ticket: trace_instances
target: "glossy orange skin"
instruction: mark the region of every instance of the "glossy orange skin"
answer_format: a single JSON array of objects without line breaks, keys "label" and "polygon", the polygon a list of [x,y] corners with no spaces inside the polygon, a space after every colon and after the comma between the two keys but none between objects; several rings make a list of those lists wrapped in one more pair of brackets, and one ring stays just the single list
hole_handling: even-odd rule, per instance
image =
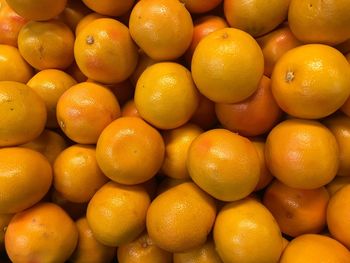
[{"label": "glossy orange skin", "polygon": [[182,0],[185,6],[189,11],[190,12],[195,14],[200,13],[204,13],[209,11],[213,9],[219,5],[222,1],[223,0],[209,0],[205,1],[197,0]]},{"label": "glossy orange skin", "polygon": [[236,132],[244,136],[255,136],[263,134],[271,130],[281,117],[282,115],[282,111],[277,104],[272,94],[270,85],[271,81],[267,76],[263,76],[255,93],[247,99],[241,102],[233,104],[224,104],[216,103],[215,108],[216,114],[220,123],[226,128],[234,132]]},{"label": "glossy orange skin", "polygon": [[121,110],[121,116],[124,117],[141,117],[138,112],[134,101],[132,100],[130,100],[124,104]]},{"label": "glossy orange skin", "polygon": [[201,94],[199,94],[199,104],[196,110],[192,116],[190,120],[190,122],[195,124],[201,127],[202,129],[207,130],[213,127],[217,122],[217,117],[215,111],[215,103],[207,98]]},{"label": "glossy orange skin", "polygon": [[115,0],[101,0],[97,1],[93,0],[82,0],[84,4],[90,8],[92,10],[98,13],[103,15],[114,16],[118,16],[122,15],[132,8],[133,5],[135,1],[133,0],[113,1]]}]

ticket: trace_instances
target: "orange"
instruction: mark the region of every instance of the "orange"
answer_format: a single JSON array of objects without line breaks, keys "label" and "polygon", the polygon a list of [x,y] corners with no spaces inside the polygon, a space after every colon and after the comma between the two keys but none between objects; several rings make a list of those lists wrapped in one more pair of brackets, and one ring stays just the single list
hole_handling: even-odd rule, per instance
[{"label": "orange", "polygon": [[231,27],[237,28],[242,30],[250,34],[254,37],[260,36],[265,34],[271,31],[284,21],[287,17],[289,4],[290,0],[274,0],[267,2],[266,1],[254,0],[249,1],[243,0],[224,0],[224,11],[226,19]]},{"label": "orange", "polygon": [[268,169],[266,165],[265,158],[265,141],[256,138],[252,140],[252,142],[258,154],[259,159],[260,163],[260,174],[258,183],[255,188],[255,191],[258,191],[264,188],[268,185],[269,185],[273,178],[272,174],[271,173]]},{"label": "orange", "polygon": [[174,253],[173,256],[173,262],[176,263],[222,263],[222,261],[217,253],[215,246],[212,240],[208,240],[205,244],[201,246],[184,252]]},{"label": "orange", "polygon": [[301,263],[310,262],[324,263],[328,262],[337,263],[343,263],[350,262],[350,253],[342,244],[335,240],[329,237],[320,235],[312,234],[306,234],[298,237],[294,239],[287,245],[281,258],[280,263]]},{"label": "orange", "polygon": [[193,24],[191,16],[182,3],[177,0],[149,0],[145,1],[139,1],[132,10],[129,21],[130,34],[139,47],[151,58],[155,60],[173,60],[183,55],[191,43],[193,31]]},{"label": "orange", "polygon": [[181,0],[181,1],[189,11],[189,12],[194,13],[204,13],[209,11],[213,9],[219,5],[222,1],[223,0],[209,0],[205,1],[197,0]]},{"label": "orange", "polygon": [[87,207],[87,203],[76,203],[69,201],[62,196],[59,192],[53,188],[52,187],[50,198],[51,202],[52,202],[58,205],[65,210],[68,215],[74,220],[76,220],[84,216],[85,216],[86,211]]},{"label": "orange", "polygon": [[59,125],[62,130],[69,138],[78,143],[87,144],[95,144],[102,131],[107,125],[120,116],[120,107],[118,102],[113,93],[109,89],[97,84],[87,82],[83,82],[73,86],[64,92],[57,102],[57,120]]},{"label": "orange", "polygon": [[339,190],[343,187],[349,184],[350,184],[350,176],[336,176],[331,182],[326,185],[327,190],[330,196],[332,196]]},{"label": "orange", "polygon": [[322,231],[326,224],[326,212],[329,199],[329,195],[325,187],[322,187],[310,190],[302,190],[289,187],[276,180],[268,186],[264,194],[263,204],[269,209],[278,223],[281,231],[289,236],[294,237],[308,233],[318,233]]},{"label": "orange", "polygon": [[172,263],[172,254],[156,246],[156,245],[146,232],[144,233],[137,238],[137,239],[130,243],[120,246],[117,251],[118,259],[118,263]]},{"label": "orange", "polygon": [[77,245],[75,250],[71,257],[70,256],[69,262],[79,263],[94,262],[111,262],[115,255],[115,248],[106,246],[97,241],[94,236],[89,226],[86,218],[83,217],[75,222],[75,224],[78,230],[79,236]]},{"label": "orange", "polygon": [[73,252],[76,246],[78,239],[78,231],[73,221],[62,208],[52,203],[40,203],[30,208],[15,215],[10,222],[6,231],[5,238],[5,244],[7,253],[10,259],[14,262],[65,262]]},{"label": "orange", "polygon": [[[197,46],[200,41],[201,40],[208,35],[213,32],[223,28],[228,27],[226,21],[222,18],[218,16],[209,15],[207,16],[199,17],[198,19],[194,20],[194,25],[193,32],[192,41],[189,47],[186,52],[185,56],[187,64],[191,64],[192,57],[195,50]],[[205,7],[206,3],[215,2],[221,2],[221,0],[215,0],[213,1],[205,1],[205,3],[202,2],[204,1],[197,1],[198,7],[206,8]],[[190,1],[186,1],[184,0],[186,8],[190,9],[191,0]]]},{"label": "orange", "polygon": [[59,127],[57,122],[56,113],[56,109],[57,103],[62,94],[69,88],[78,83],[71,76],[64,72],[60,70],[52,69],[47,69],[39,72],[30,79],[26,84],[30,87],[42,98],[46,105],[47,113],[47,120],[46,127],[53,128]]},{"label": "orange", "polygon": [[8,225],[14,214],[0,214],[0,251],[1,253],[4,249],[4,239],[6,230]]},{"label": "orange", "polygon": [[291,29],[295,36],[301,41],[305,43],[322,43],[330,45],[338,44],[347,40],[350,38],[350,18],[348,15],[350,11],[350,6],[347,0],[314,1],[313,1],[291,0],[290,3],[288,15],[288,21]]},{"label": "orange", "polygon": [[130,100],[124,104],[121,110],[121,116],[124,117],[139,117],[141,118],[137,110],[134,100]]},{"label": "orange", "polygon": [[53,164],[57,156],[66,148],[67,148],[67,143],[65,139],[59,134],[53,131],[46,129],[40,134],[40,136],[29,142],[25,144],[19,145],[22,147],[28,148],[39,152],[45,156],[50,163],[51,164]]},{"label": "orange", "polygon": [[327,222],[328,228],[332,236],[333,237],[343,244],[350,250],[350,224],[348,219],[350,215],[350,206],[348,202],[350,195],[350,186],[346,185],[336,192],[331,198],[328,205],[327,212]]},{"label": "orange", "polygon": [[16,47],[5,45],[0,44],[0,81],[15,81],[25,83],[33,76],[33,70],[29,64],[24,60]]},{"label": "orange", "polygon": [[189,178],[187,178],[177,179],[165,176],[164,177],[157,186],[156,192],[157,194],[158,195],[170,189],[171,188],[176,186],[185,182],[188,182],[192,180]]},{"label": "orange", "polygon": [[196,110],[192,116],[190,120],[190,122],[197,125],[201,127],[202,129],[207,130],[213,127],[217,122],[217,117],[215,111],[215,106],[214,102],[213,102],[201,94],[199,94],[199,104]]},{"label": "orange", "polygon": [[337,110],[344,104],[350,93],[350,65],[342,54],[337,50],[329,46],[318,44],[310,44],[297,47],[286,52],[278,61],[275,66],[271,79],[272,92],[279,106],[290,115],[300,118],[315,119],[322,118],[331,114]]},{"label": "orange", "polygon": [[6,0],[9,6],[17,13],[21,16],[29,20],[35,20],[39,21],[48,20],[54,18],[62,12],[66,6],[67,0],[54,0],[56,1],[48,0],[34,0],[36,1],[28,0]]},{"label": "orange", "polygon": [[58,18],[60,20],[70,27],[70,29],[74,32],[79,21],[88,14],[92,12],[92,11],[83,4],[82,1],[70,0],[68,0],[67,4],[64,9],[60,14]]},{"label": "orange", "polygon": [[130,78],[132,85],[136,87],[137,82],[139,78],[145,69],[154,64],[157,63],[156,61],[152,59],[148,56],[140,49],[139,52],[139,58],[138,63],[135,69]]},{"label": "orange", "polygon": [[323,125],[316,121],[296,119],[289,119],[275,126],[269,134],[266,141],[265,153],[265,157],[267,165],[272,174],[279,180],[290,187],[302,189],[316,189],[330,182],[336,175],[339,165],[339,149],[334,135]]},{"label": "orange", "polygon": [[279,228],[275,220],[269,211],[260,203],[252,198],[248,198],[225,205],[218,214],[215,224],[213,232],[214,241],[217,251],[223,262],[230,262],[251,263],[255,262],[264,263],[277,263],[281,254],[283,246],[282,236]]},{"label": "orange", "polygon": [[142,186],[138,185],[131,186],[121,185],[114,182],[109,182],[99,189],[90,201],[87,210],[86,218],[95,238],[104,245],[111,246],[119,246],[130,242],[137,238],[143,231],[145,227],[146,215],[150,202],[150,198],[146,191]]},{"label": "orange", "polygon": [[68,26],[57,20],[49,20],[51,21],[41,22],[31,21],[24,25],[20,31],[18,37],[18,47],[20,52],[23,57],[30,65],[39,70],[48,69],[65,69],[73,62],[74,58],[73,52],[74,40],[74,35]]},{"label": "orange", "polygon": [[133,4],[134,4],[134,0],[125,0],[121,1],[107,0],[101,0],[97,1],[91,0],[82,0],[85,5],[87,6],[92,10],[103,15],[114,16],[118,16],[122,15],[132,8]]},{"label": "orange", "polygon": [[88,202],[99,188],[101,188],[104,184],[108,182],[108,178],[104,176],[104,175],[98,166],[96,159],[96,151],[94,146],[74,145],[61,152],[55,161],[53,168],[53,185],[58,192],[66,199],[72,202],[81,203]]},{"label": "orange", "polygon": [[272,72],[276,63],[282,55],[291,49],[301,45],[301,43],[293,34],[287,24],[284,26],[273,31],[257,39],[257,41],[261,48],[264,56],[264,74],[269,77],[271,77]]},{"label": "orange", "polygon": [[244,100],[254,93],[258,86],[260,80],[263,74],[264,60],[262,52],[256,41],[247,33],[238,29],[230,28],[225,28],[217,31],[210,34],[199,42],[194,52],[191,65],[194,82],[201,93],[211,100],[218,103],[235,103]]},{"label": "orange", "polygon": [[339,148],[339,168],[337,174],[339,176],[350,176],[350,118],[344,115],[336,115],[338,116],[331,117],[325,120],[324,123],[330,130],[336,138]]},{"label": "orange", "polygon": [[17,40],[18,34],[23,25],[28,22],[27,20],[19,15],[7,4],[6,0],[1,0],[0,3],[0,29],[1,33],[0,38],[0,44],[10,45],[16,47],[17,47]]},{"label": "orange", "polygon": [[93,21],[100,18],[107,18],[107,16],[102,15],[98,13],[93,13],[95,12],[91,13],[90,13],[85,16],[81,18],[76,26],[75,31],[75,35],[77,36],[82,30],[85,27]]},{"label": "orange", "polygon": [[188,169],[187,171],[186,162],[188,150],[193,140],[203,132],[198,126],[189,123],[178,128],[166,131],[163,134],[165,145],[165,156],[161,171],[163,173],[167,176],[177,179],[189,178]]},{"label": "orange", "polygon": [[137,48],[130,35],[128,28],[119,21],[109,18],[102,18],[94,20],[80,30],[76,38],[74,46],[74,54],[76,62],[81,70],[87,77],[100,82],[109,84],[116,83],[126,80],[133,72],[137,64],[138,57]]},{"label": "orange", "polygon": [[171,129],[176,128],[186,123],[192,116],[198,106],[199,100],[198,92],[193,82],[190,71],[183,66],[173,62],[161,62],[148,67],[142,74],[139,79],[135,91],[134,100],[138,111],[141,117],[156,127],[162,129]]},{"label": "orange", "polygon": [[180,252],[194,248],[203,245],[206,241],[208,234],[211,230],[215,220],[216,210],[214,199],[208,195],[192,182],[186,182],[170,189],[157,196],[152,202],[148,210],[146,223],[148,234],[157,246],[170,252]]},{"label": "orange", "polygon": [[33,205],[42,199],[49,189],[52,181],[52,172],[51,165],[43,155],[30,149],[18,147],[0,148],[0,190],[1,194],[0,199],[0,214],[7,213],[17,213]]},{"label": "orange", "polygon": [[131,185],[145,182],[153,177],[162,166],[164,155],[164,142],[159,132],[140,118],[136,117],[121,117],[106,127],[99,138],[96,149],[96,156],[98,164],[105,175],[115,182]]},{"label": "orange", "polygon": [[225,128],[238,133],[244,136],[255,136],[263,134],[271,130],[279,120],[282,114],[281,110],[277,104],[272,94],[270,85],[271,83],[270,78],[263,76],[255,93],[248,98],[238,103],[229,104],[217,103],[215,107],[216,114],[219,121]]},{"label": "orange", "polygon": [[187,166],[189,174],[193,181],[201,187],[205,191],[217,199],[224,201],[232,201],[244,198],[250,194],[255,188],[258,182],[260,173],[260,163],[257,151],[251,141],[246,138],[224,129],[213,129],[203,133],[194,139],[188,151],[187,160]]},{"label": "orange", "polygon": [[0,81],[0,116],[2,116],[0,119],[0,147],[7,146],[12,146],[28,142],[34,139],[40,135],[44,129],[47,116],[45,104],[41,98],[31,89],[26,85],[21,83],[10,81]]}]

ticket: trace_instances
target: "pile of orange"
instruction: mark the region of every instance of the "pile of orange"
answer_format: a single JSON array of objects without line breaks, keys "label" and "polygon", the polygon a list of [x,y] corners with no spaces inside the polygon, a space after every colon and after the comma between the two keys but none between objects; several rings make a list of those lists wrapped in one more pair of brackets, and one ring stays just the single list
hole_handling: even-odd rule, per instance
[{"label": "pile of orange", "polygon": [[59,263],[70,262],[110,263],[350,263],[350,0],[307,1],[299,0],[126,0],[122,1],[104,0],[0,0],[0,262],[28,263],[35,262]]}]

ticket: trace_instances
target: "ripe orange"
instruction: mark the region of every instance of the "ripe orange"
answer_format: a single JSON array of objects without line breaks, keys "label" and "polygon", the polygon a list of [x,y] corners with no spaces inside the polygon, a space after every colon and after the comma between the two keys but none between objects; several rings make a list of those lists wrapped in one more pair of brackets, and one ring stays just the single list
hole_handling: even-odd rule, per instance
[{"label": "ripe orange", "polygon": [[297,47],[288,51],[280,58],[276,64],[271,78],[272,92],[278,104],[282,110],[295,117],[302,118],[315,119],[322,118],[331,114],[337,110],[344,104],[350,93],[350,65],[342,54],[337,50],[329,46],[318,44],[310,44]]},{"label": "ripe orange", "polygon": [[222,1],[223,0],[209,0],[205,1],[197,0],[181,0],[182,4],[183,2],[186,8],[187,8],[189,12],[194,13],[204,13],[210,11],[219,5]]},{"label": "ripe orange", "polygon": [[90,8],[92,10],[98,13],[103,15],[114,16],[119,16],[124,14],[130,9],[131,9],[135,1],[133,0],[113,1],[115,0],[101,0],[97,1],[93,0],[82,0],[84,4]]},{"label": "ripe orange", "polygon": [[68,0],[67,4],[64,9],[60,14],[58,17],[58,19],[65,23],[65,24],[69,26],[72,31],[75,32],[76,27],[80,20],[85,16],[90,13],[91,13],[91,10],[82,3],[82,1],[70,0]]},{"label": "ripe orange", "polygon": [[117,251],[118,259],[118,263],[172,263],[172,254],[158,247],[150,237],[147,233],[142,233],[137,239],[130,243],[123,245],[119,246]]},{"label": "ripe orange", "polygon": [[137,64],[138,55],[136,46],[130,36],[128,28],[119,21],[109,18],[100,18],[91,22],[78,33],[74,46],[74,54],[77,64],[81,70],[87,77],[100,82],[109,84],[116,83],[126,80],[133,72]]},{"label": "ripe orange", "polygon": [[244,136],[255,136],[263,134],[271,130],[279,120],[282,114],[281,110],[277,104],[272,94],[270,85],[271,81],[267,76],[263,76],[255,93],[248,98],[238,103],[230,104],[216,103],[215,108],[216,114],[220,123],[226,128],[234,132],[236,132]]},{"label": "ripe orange", "polygon": [[73,252],[76,246],[78,239],[78,231],[72,220],[62,208],[52,203],[41,203],[15,215],[10,222],[7,228],[5,236],[5,244],[7,253],[10,259],[14,262],[65,262]]},{"label": "ripe orange", "polygon": [[350,11],[350,6],[347,0],[312,1],[295,0],[291,0],[289,8],[288,19],[289,24],[292,31],[299,40],[305,43],[321,43],[331,45],[338,44],[347,40],[350,38],[350,18],[348,15]]},{"label": "ripe orange", "polygon": [[121,110],[121,116],[124,117],[139,117],[141,118],[137,110],[134,100],[130,100],[124,104]]},{"label": "ripe orange", "polygon": [[213,232],[215,246],[218,253],[223,262],[231,262],[250,263],[254,262],[265,263],[277,263],[281,254],[283,246],[282,236],[279,228],[275,220],[269,211],[259,202],[251,198],[241,200],[230,203],[224,206],[218,214],[216,220]]},{"label": "ripe orange", "polygon": [[208,233],[210,232],[215,220],[216,210],[214,199],[208,195],[192,182],[186,182],[170,189],[157,196],[152,202],[148,210],[146,223],[148,234],[157,246],[170,252],[180,252],[191,249],[204,244],[206,241]]},{"label": "ripe orange", "polygon": [[62,94],[69,88],[78,83],[71,76],[64,72],[60,70],[52,69],[47,69],[39,72],[30,79],[27,84],[30,87],[42,98],[46,105],[47,113],[47,118],[46,127],[53,128],[59,127],[56,116],[56,109],[57,103]]},{"label": "ripe orange", "polygon": [[201,187],[205,191],[217,199],[224,201],[232,201],[244,198],[250,194],[255,188],[258,182],[260,173],[260,163],[258,155],[251,141],[246,138],[233,133],[224,129],[214,129],[203,133],[196,138],[192,143],[188,151],[187,160],[187,166],[189,174],[193,181]]},{"label": "ripe orange", "polygon": [[101,134],[97,143],[96,154],[97,161],[101,169],[107,177],[116,182],[129,185],[142,183],[152,178],[158,171],[163,163],[164,153],[164,142],[159,132],[140,118],[136,117],[121,117],[113,122],[105,128]]},{"label": "ripe orange", "polygon": [[343,187],[349,184],[350,184],[350,176],[336,176],[331,182],[326,185],[327,190],[330,196],[332,196],[339,190]]},{"label": "ripe orange", "polygon": [[78,143],[87,144],[95,144],[104,128],[114,120],[120,116],[120,107],[118,102],[113,93],[108,89],[98,84],[86,82],[83,82],[73,86],[64,92],[57,102],[57,120],[59,125],[62,130],[69,138]]},{"label": "ripe orange", "polygon": [[23,57],[30,65],[39,70],[48,69],[65,69],[73,62],[74,58],[73,52],[74,36],[69,27],[63,23],[57,20],[49,20],[51,21],[41,22],[31,21],[24,25],[21,29],[18,36],[18,47],[20,52]]},{"label": "ripe orange", "polygon": [[29,142],[39,136],[44,129],[47,116],[45,105],[42,99],[31,89],[26,85],[21,83],[10,81],[0,81],[0,116],[2,116],[0,119],[0,147],[17,145]]},{"label": "ripe orange", "polygon": [[282,232],[292,237],[296,237],[303,234],[312,233],[318,233],[323,230],[326,224],[326,212],[329,199],[329,195],[325,187],[322,187],[310,190],[302,190],[289,187],[276,180],[268,186],[264,194],[263,204],[268,208],[278,223]]},{"label": "ripe orange", "polygon": [[334,135],[324,126],[316,121],[296,119],[289,119],[275,126],[269,134],[266,141],[265,156],[267,165],[272,174],[279,180],[290,187],[302,189],[316,189],[330,182],[336,175],[339,165],[339,149]]},{"label": "ripe orange", "polygon": [[290,0],[274,0],[266,2],[267,1],[252,0],[248,1],[244,0],[224,0],[224,11],[226,19],[231,27],[237,28],[242,30],[250,34],[254,37],[260,36],[265,34],[271,31],[284,21],[287,17],[289,4]]},{"label": "ripe orange", "polygon": [[264,61],[262,52],[256,41],[248,34],[238,29],[230,28],[226,28],[216,31],[201,40],[194,52],[191,65],[193,78],[200,92],[212,101],[220,103],[235,103],[244,100],[254,93],[258,86],[260,80],[263,74]]},{"label": "ripe orange", "polygon": [[215,103],[207,98],[201,94],[199,94],[199,104],[196,110],[192,116],[190,120],[190,122],[197,125],[202,128],[202,129],[207,130],[213,127],[217,122],[217,117],[215,111]]},{"label": "ripe orange", "polygon": [[163,62],[152,65],[143,72],[138,81],[135,91],[134,100],[138,111],[141,117],[156,127],[162,129],[171,129],[179,127],[187,122],[192,116],[198,106],[199,99],[197,90],[193,82],[190,71],[181,65],[173,62]]},{"label": "ripe orange", "polygon": [[280,263],[298,263],[313,262],[317,263],[324,262],[341,263],[350,262],[350,252],[342,244],[335,240],[329,237],[320,235],[312,234],[306,234],[295,238],[288,244],[284,251],[281,258]]},{"label": "ripe orange", "polygon": [[86,216],[89,225],[95,238],[104,245],[111,246],[119,246],[130,242],[137,238],[143,231],[145,227],[146,215],[150,202],[150,198],[146,191],[142,186],[138,185],[131,186],[121,185],[114,182],[109,182],[100,188],[89,202]]},{"label": "ripe orange", "polygon": [[183,55],[191,43],[193,31],[193,24],[192,19],[189,13],[181,2],[177,0],[149,0],[145,1],[139,1],[134,7],[130,15],[129,26],[131,36],[141,49],[151,58],[155,60],[173,60]]},{"label": "ripe orange", "polygon": [[77,36],[82,30],[85,27],[93,21],[100,18],[109,18],[106,16],[102,15],[98,13],[93,12],[88,14],[82,18],[81,18],[76,26],[75,31],[75,35]]}]

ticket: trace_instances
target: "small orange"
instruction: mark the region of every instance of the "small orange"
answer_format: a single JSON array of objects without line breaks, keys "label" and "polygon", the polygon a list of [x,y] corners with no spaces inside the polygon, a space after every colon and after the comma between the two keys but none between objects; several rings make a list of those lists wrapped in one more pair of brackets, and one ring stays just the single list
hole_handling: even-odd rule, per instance
[{"label": "small orange", "polygon": [[53,185],[58,192],[66,199],[72,202],[81,203],[88,202],[93,196],[98,189],[108,182],[108,178],[104,176],[97,163],[96,158],[95,146],[79,145],[73,145],[61,152],[54,162],[53,171]]},{"label": "small orange", "polygon": [[92,144],[96,143],[102,131],[107,125],[120,116],[120,107],[118,102],[113,93],[108,89],[98,84],[86,82],[82,82],[67,89],[59,99],[57,105],[57,120],[59,125],[62,130],[69,138],[78,143],[87,144]]},{"label": "small orange", "polygon": [[165,145],[165,156],[161,170],[166,176],[177,179],[182,179],[189,178],[188,169],[187,171],[186,162],[188,150],[193,140],[203,132],[199,127],[193,124],[188,123],[178,128],[166,131],[163,134]]},{"label": "small orange", "polygon": [[147,233],[144,233],[137,238],[137,239],[130,243],[120,246],[117,251],[118,259],[118,263],[172,263],[172,254],[158,247],[149,236]]},{"label": "small orange", "polygon": [[264,60],[262,52],[256,41],[247,33],[238,29],[230,28],[225,28],[216,31],[210,34],[200,41],[195,50],[193,55],[191,68],[194,81],[201,93],[211,100],[218,103],[234,103],[242,101],[252,95],[258,87],[259,82],[263,74]]},{"label": "small orange", "polygon": [[74,33],[76,28],[76,27],[80,20],[88,14],[92,12],[89,8],[80,1],[72,0],[68,0],[67,4],[64,9],[60,14],[58,18],[60,20],[70,27],[70,28]]},{"label": "small orange", "polygon": [[78,231],[73,221],[62,208],[52,203],[40,203],[32,207],[15,215],[10,222],[7,228],[5,236],[5,245],[8,256],[14,262],[65,262],[73,252],[76,246],[78,239]]},{"label": "small orange", "polygon": [[231,27],[237,28],[242,30],[250,34],[254,37],[260,36],[265,34],[271,31],[284,21],[287,17],[289,4],[290,0],[274,0],[266,2],[267,1],[253,0],[248,1],[244,0],[224,0],[224,11],[226,19]]},{"label": "small orange", "polygon": [[102,18],[91,21],[87,26],[82,28],[76,38],[74,46],[74,54],[77,65],[86,76],[92,79],[100,82],[109,84],[121,82],[127,79],[132,73],[136,67],[138,58],[137,48],[132,39],[129,33],[129,29],[119,21],[109,18]]},{"label": "small orange", "polygon": [[69,262],[79,263],[94,262],[111,262],[115,255],[115,248],[106,246],[97,241],[93,235],[92,231],[88,224],[86,217],[83,217],[75,222],[75,224],[78,230],[79,236],[77,245],[75,250],[71,257],[70,256]]},{"label": "small orange", "polygon": [[151,58],[155,60],[173,60],[183,55],[191,43],[193,31],[193,24],[191,16],[182,3],[178,0],[148,0],[146,1],[139,1],[134,7],[131,13],[129,22],[130,34],[139,47]]},{"label": "small orange", "polygon": [[198,106],[199,100],[198,92],[193,82],[190,71],[180,64],[172,62],[161,62],[148,67],[142,74],[139,79],[135,91],[134,100],[138,111],[141,117],[156,127],[162,129],[171,129],[179,127],[187,122],[192,116]]},{"label": "small orange", "polygon": [[199,94],[199,104],[196,110],[192,116],[190,120],[190,122],[197,125],[202,128],[202,129],[207,130],[213,127],[217,122],[217,117],[215,111],[215,103],[207,98],[201,94]]},{"label": "small orange", "polygon": [[202,245],[206,242],[207,236],[211,230],[215,220],[216,210],[214,199],[208,195],[192,182],[185,182],[170,189],[157,196],[152,202],[148,210],[146,223],[149,236],[153,240],[156,245],[165,250],[171,252],[182,252],[196,247]]},{"label": "small orange", "polygon": [[29,142],[39,136],[44,129],[47,117],[45,104],[38,94],[37,94],[30,88],[26,85],[18,82],[8,81],[0,81],[0,116],[2,116],[0,119],[0,147],[7,146],[12,146]]},{"label": "small orange", "polygon": [[93,0],[82,0],[85,5],[87,6],[92,10],[98,13],[103,15],[114,16],[118,16],[122,15],[128,11],[130,9],[131,9],[135,1],[133,0],[113,1],[115,0],[101,0],[97,1]]},{"label": "small orange", "polygon": [[27,19],[24,18],[19,15],[7,4],[6,0],[1,0],[0,3],[0,32],[1,30],[0,39],[0,44],[10,45],[16,47],[17,47],[17,40],[18,34],[23,25],[28,22]]},{"label": "small orange", "polygon": [[1,253],[4,249],[4,239],[6,230],[8,225],[10,221],[14,215],[15,214],[0,214],[0,251]]},{"label": "small orange", "polygon": [[16,47],[5,45],[0,44],[0,81],[15,81],[25,83],[33,76],[33,70],[31,66],[23,59],[20,53]]},{"label": "small orange", "polygon": [[342,54],[337,50],[329,46],[318,44],[310,44],[294,48],[285,53],[278,61],[275,66],[271,79],[272,92],[279,106],[290,115],[298,118],[317,119],[325,117],[333,113],[341,107],[349,96],[350,92],[350,65]]},{"label": "small orange", "polygon": [[332,196],[339,190],[343,187],[349,184],[350,184],[350,176],[336,176],[331,182],[326,185],[327,190],[330,196]]},{"label": "small orange", "polygon": [[270,85],[271,81],[267,76],[263,76],[255,93],[248,98],[238,103],[229,104],[217,103],[215,107],[216,114],[219,121],[224,127],[234,132],[237,132],[244,136],[254,136],[261,135],[271,130],[276,124],[282,116],[282,111],[277,104],[272,94]]},{"label": "small orange", "polygon": [[30,79],[26,84],[31,88],[42,98],[46,105],[47,113],[47,120],[46,127],[51,128],[55,128],[59,127],[56,116],[56,109],[57,103],[62,94],[69,88],[78,83],[71,76],[64,72],[60,70],[52,69],[49,69],[40,71]]},{"label": "small orange", "polygon": [[148,56],[140,49],[139,52],[139,58],[138,63],[135,69],[130,78],[132,85],[136,87],[138,79],[145,70],[145,69],[154,64],[158,62],[154,60]]},{"label": "small orange", "polygon": [[54,203],[58,205],[65,210],[68,215],[74,220],[76,220],[84,216],[85,216],[88,203],[76,203],[69,201],[66,199],[58,192],[53,188],[52,187],[49,200]]},{"label": "small orange", "polygon": [[36,1],[28,0],[6,0],[9,6],[17,13],[21,16],[29,20],[35,20],[40,21],[53,19],[63,11],[66,5],[67,0],[54,0],[56,1],[48,0],[34,0]]},{"label": "small orange", "polygon": [[210,11],[219,5],[222,1],[223,0],[209,0],[205,1],[197,0],[181,0],[182,4],[183,2],[185,6],[191,13],[204,13]]},{"label": "small orange", "polygon": [[296,119],[289,119],[275,126],[269,134],[266,141],[265,152],[265,157],[267,165],[272,174],[279,180],[290,187],[302,189],[316,189],[330,182],[335,176],[338,170],[339,164],[339,151],[336,139],[332,133],[323,125],[316,121]]},{"label": "small orange", "polygon": [[107,177],[116,182],[130,185],[142,183],[152,178],[158,171],[163,163],[164,153],[164,142],[159,132],[140,118],[136,117],[121,117],[113,122],[104,129],[99,138],[96,149],[96,155],[97,161],[101,169]]},{"label": "small orange", "polygon": [[303,234],[312,233],[318,233],[323,230],[326,224],[326,212],[329,199],[329,195],[325,187],[322,187],[310,190],[302,190],[289,187],[276,180],[268,186],[264,194],[263,203],[270,211],[278,223],[282,232],[292,237],[296,237]]},{"label": "small orange", "polygon": [[139,117],[141,118],[137,110],[134,100],[130,100],[124,104],[121,110],[121,116],[124,117]]},{"label": "small orange", "polygon": [[187,166],[189,174],[193,181],[201,187],[205,191],[217,199],[224,201],[232,201],[244,198],[250,194],[255,188],[258,182],[260,173],[260,163],[257,151],[251,141],[246,138],[224,129],[214,129],[203,133],[194,139],[188,151],[187,160]]},{"label": "small orange", "polygon": [[89,202],[86,215],[88,223],[96,239],[103,244],[109,246],[119,246],[130,242],[137,238],[145,229],[146,215],[150,202],[150,198],[144,187],[137,185],[131,186],[121,185],[114,182],[109,182],[100,188]]},{"label": "small orange", "polygon": [[102,15],[98,13],[93,12],[88,14],[79,20],[78,24],[76,25],[75,32],[76,37],[82,30],[85,27],[93,21],[100,18],[107,18],[107,16]]},{"label": "small orange", "polygon": [[282,263],[303,263],[307,262],[324,263],[328,262],[337,263],[343,263],[350,262],[350,252],[342,244],[335,240],[329,237],[321,235],[313,234],[306,234],[297,237],[290,242],[285,249],[279,262]]}]

